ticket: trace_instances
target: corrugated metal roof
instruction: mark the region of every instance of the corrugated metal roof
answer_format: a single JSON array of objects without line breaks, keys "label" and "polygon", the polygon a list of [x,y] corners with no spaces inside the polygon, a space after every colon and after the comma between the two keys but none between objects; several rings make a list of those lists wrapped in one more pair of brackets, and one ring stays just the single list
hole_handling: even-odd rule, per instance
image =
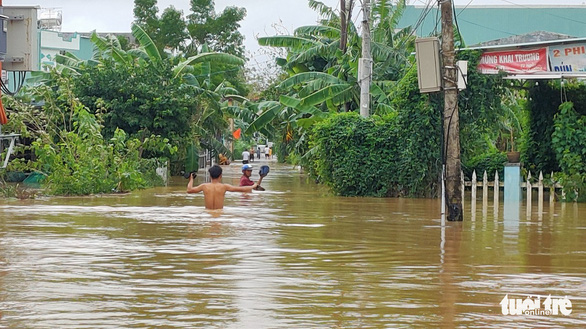
[{"label": "corrugated metal roof", "polygon": [[[570,36],[576,38],[586,38],[586,5],[558,6],[471,6],[455,6],[455,16],[459,30],[464,39],[466,45],[475,45],[488,41],[521,35],[537,31],[545,31]],[[441,31],[440,22],[441,15],[436,5],[428,10],[422,6],[408,6],[399,22],[398,27],[412,26],[416,28],[416,34],[421,37],[436,35]],[[425,18],[418,24],[421,17]]]}]

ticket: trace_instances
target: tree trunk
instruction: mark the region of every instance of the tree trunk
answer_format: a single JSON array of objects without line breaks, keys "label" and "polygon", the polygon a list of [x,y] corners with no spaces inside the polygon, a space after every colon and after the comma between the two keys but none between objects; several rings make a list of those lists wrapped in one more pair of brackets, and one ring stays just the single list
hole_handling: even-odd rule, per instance
[{"label": "tree trunk", "polygon": [[348,13],[346,7],[346,0],[340,0],[340,25],[341,23],[340,30],[340,48],[342,51],[342,53],[345,53],[347,44],[347,29]]}]

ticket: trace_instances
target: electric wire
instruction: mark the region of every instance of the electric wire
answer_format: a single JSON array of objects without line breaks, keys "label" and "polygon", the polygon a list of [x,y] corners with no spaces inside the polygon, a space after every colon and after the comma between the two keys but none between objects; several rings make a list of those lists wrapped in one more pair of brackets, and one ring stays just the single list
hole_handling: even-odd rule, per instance
[{"label": "electric wire", "polygon": [[452,7],[453,17],[460,41],[458,48],[461,48],[462,46],[463,37],[460,30],[457,18],[456,7],[454,3],[452,1]]},{"label": "electric wire", "polygon": [[[546,11],[546,14],[557,18],[562,18],[562,19],[578,23],[586,25],[586,22],[582,21],[580,21],[566,17],[554,14]],[[525,5],[518,4],[508,0],[500,0],[503,2],[511,4],[520,7],[535,10],[540,10],[540,8],[537,8]]]},{"label": "electric wire", "polygon": [[[503,33],[512,36],[516,35],[519,33],[514,33],[497,29],[466,20],[467,19],[460,18],[461,21],[483,28],[487,30]],[[547,11],[546,14],[557,18],[561,18],[565,20],[572,21],[581,24],[586,24],[586,22],[576,20],[566,17],[559,15],[553,14]],[[524,8],[535,10],[540,10],[539,8],[523,5],[517,4],[511,1],[505,0],[500,0],[506,3],[519,7]],[[462,9],[458,11],[460,12],[454,17],[461,15],[469,6],[474,0],[470,0],[466,6]]]},{"label": "electric wire", "polygon": [[[450,140],[444,137],[449,136],[450,132],[451,125],[454,114],[457,108],[457,103],[451,110],[447,127],[447,133],[445,130],[445,124],[443,124],[442,135],[442,140],[444,144],[442,150],[443,155],[442,156],[443,168],[444,168],[443,172],[442,177],[444,181],[444,184],[446,184],[448,180],[447,169],[447,156],[448,158],[447,152],[449,141]],[[445,201],[446,209],[448,209],[450,202],[449,200],[447,188],[444,191],[444,197]],[[444,123],[446,118],[443,115],[442,119],[442,123]]]},{"label": "electric wire", "polygon": [[13,96],[18,93],[23,86],[26,79],[26,76],[27,72],[25,71],[12,71],[12,77],[13,77],[12,81],[14,81],[14,89],[10,89],[9,85],[5,84],[3,80],[1,79],[0,78],[0,83],[1,89],[4,94],[7,94]]},{"label": "electric wire", "polygon": [[[473,22],[467,20],[462,18],[460,18],[461,21],[483,28],[487,30],[503,33],[512,36],[519,34],[515,33],[501,30],[490,27]],[[557,18],[560,18],[582,24],[586,24],[586,22],[576,20],[566,17],[546,12],[546,14]],[[512,5],[524,8],[535,10],[541,10],[538,8],[517,4],[511,1],[505,0],[500,0]],[[459,11],[459,13],[454,15],[455,19],[463,13],[470,5],[474,0],[470,0],[466,6]]]},{"label": "electric wire", "polygon": [[435,6],[431,6],[432,2],[434,2],[434,0],[429,0],[426,5],[426,6],[422,11],[416,23],[416,24],[413,25],[413,30],[412,28],[411,35],[412,35],[416,32],[419,27],[425,20],[431,11],[434,7]]},{"label": "electric wire", "polygon": [[435,23],[433,33],[433,35],[437,35],[438,33],[438,27],[440,24],[441,19],[439,7],[439,1],[438,3],[438,10],[434,11],[436,12]]},{"label": "electric wire", "polygon": [[[454,18],[458,32],[459,35],[462,40],[463,38],[463,37],[460,31],[459,25],[458,22],[458,18],[459,14],[460,14],[475,0],[470,0],[460,12],[461,13],[456,13],[456,7],[454,4]],[[460,49],[462,46],[462,44],[460,44]]]},{"label": "electric wire", "polygon": [[462,12],[468,8],[468,6],[475,0],[470,0],[464,7],[460,12]]},{"label": "electric wire", "polygon": [[496,29],[472,22],[464,19],[460,18],[460,20],[469,24],[484,28],[485,29],[493,31],[502,33],[507,34],[513,36],[518,34],[516,33],[514,33]]}]

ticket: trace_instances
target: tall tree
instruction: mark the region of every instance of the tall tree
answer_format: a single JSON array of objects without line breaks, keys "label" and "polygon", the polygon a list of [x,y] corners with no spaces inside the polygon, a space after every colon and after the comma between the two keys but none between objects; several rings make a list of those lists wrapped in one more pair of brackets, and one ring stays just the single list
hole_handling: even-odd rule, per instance
[{"label": "tall tree", "polygon": [[187,26],[181,11],[176,10],[172,5],[164,10],[159,22],[160,28],[158,32],[155,36],[156,40],[154,41],[159,49],[165,48],[173,50],[178,50],[182,48],[186,39],[188,39]]},{"label": "tall tree", "polygon": [[187,18],[187,28],[191,39],[191,43],[187,53],[192,54],[198,53],[203,45],[207,44],[210,50],[215,51],[228,53],[242,57],[244,54],[243,36],[238,30],[240,27],[240,23],[246,14],[246,10],[242,8],[230,6],[225,8],[219,15],[215,12],[213,0],[191,0],[191,13]]},{"label": "tall tree", "polygon": [[168,49],[172,51],[181,50],[185,45],[185,41],[188,37],[185,20],[182,11],[178,10],[171,6],[164,10],[160,18],[158,16],[157,0],[135,0],[135,4],[134,11],[135,19],[134,23],[142,28],[153,40],[159,50]]},{"label": "tall tree", "polygon": [[155,35],[158,29],[159,25],[158,13],[157,0],[134,0],[134,15],[135,19],[134,23],[144,29],[147,34],[151,35]]}]

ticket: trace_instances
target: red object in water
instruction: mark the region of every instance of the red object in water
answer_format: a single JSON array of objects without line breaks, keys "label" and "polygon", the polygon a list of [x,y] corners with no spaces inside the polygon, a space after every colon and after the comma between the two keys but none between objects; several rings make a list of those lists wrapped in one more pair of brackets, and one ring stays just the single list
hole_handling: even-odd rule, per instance
[{"label": "red object in water", "polygon": [[[1,97],[1,92],[0,94],[0,124],[4,125],[8,123],[8,119],[7,118],[6,113],[2,104]],[[2,62],[0,62],[0,73],[2,70]],[[0,0],[0,6],[2,6],[2,0]]]},{"label": "red object in water", "polygon": [[0,101],[0,124],[4,125],[8,123],[7,117],[1,101],[1,98]]}]

